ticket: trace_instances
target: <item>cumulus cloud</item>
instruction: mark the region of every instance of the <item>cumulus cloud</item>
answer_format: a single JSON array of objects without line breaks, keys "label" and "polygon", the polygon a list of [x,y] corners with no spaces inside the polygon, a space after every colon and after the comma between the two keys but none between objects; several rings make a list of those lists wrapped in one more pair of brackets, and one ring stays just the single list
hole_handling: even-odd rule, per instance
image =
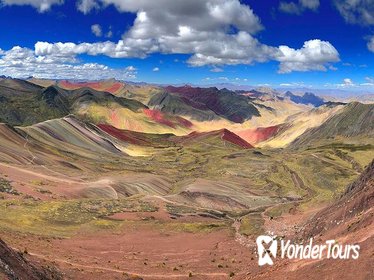
[{"label": "cumulus cloud", "polygon": [[374,36],[372,36],[369,38],[369,42],[368,40],[367,46],[370,51],[374,52]]},{"label": "cumulus cloud", "polygon": [[353,79],[347,78],[343,79],[343,82],[340,84],[334,85],[338,87],[338,88],[340,87],[345,88],[349,88],[354,87],[357,85],[351,80]]},{"label": "cumulus cloud", "polygon": [[[104,7],[112,4],[121,12],[131,12],[137,14],[133,26],[124,34],[122,39],[115,45],[107,42],[100,45],[90,46],[97,50],[102,49],[101,53],[114,57],[145,57],[150,54],[156,52],[167,54],[171,53],[192,54],[188,61],[190,65],[194,66],[234,64],[252,64],[256,62],[265,62],[271,60],[277,60],[281,62],[281,73],[287,73],[293,71],[326,70],[326,63],[338,61],[338,55],[336,49],[327,42],[322,42],[315,47],[306,42],[303,49],[294,51],[300,56],[296,60],[286,52],[290,50],[283,46],[279,48],[265,45],[257,40],[254,35],[263,28],[259,19],[250,7],[241,3],[237,0],[210,0],[206,1],[194,0],[188,1],[180,0],[140,1],[120,0],[98,0],[94,2]],[[298,5],[304,9],[316,10],[319,6],[319,0],[299,0]],[[238,30],[235,34],[229,31],[233,27]],[[317,54],[316,59],[311,55]],[[85,48],[81,44],[78,48]]]},{"label": "cumulus cloud", "polygon": [[[178,34],[178,26],[188,26],[195,30],[202,31],[208,31],[220,29],[223,27],[234,26],[241,30],[253,33],[263,29],[259,19],[253,12],[249,6],[242,4],[237,0],[209,0],[205,1],[197,0],[160,0],[156,1],[140,0],[136,1],[128,0],[100,0],[104,6],[113,4],[119,11],[137,13],[137,17],[132,32],[140,36],[155,32],[162,35],[173,34]],[[151,23],[156,23],[153,29]]]},{"label": "cumulus cloud", "polygon": [[353,24],[370,25],[374,25],[374,0],[334,0],[334,4],[340,13],[346,21]]},{"label": "cumulus cloud", "polygon": [[301,49],[296,50],[287,46],[280,46],[281,55],[276,59],[280,62],[280,66],[279,73],[288,73],[294,71],[308,71],[312,70],[323,71],[327,71],[326,65],[327,67],[331,62],[336,62],[340,61],[338,52],[329,42],[316,39],[305,42]]},{"label": "cumulus cloud", "polygon": [[17,6],[25,5],[29,5],[35,8],[40,12],[42,13],[47,11],[50,10],[51,6],[56,5],[62,5],[64,2],[64,0],[0,0],[0,3],[4,5],[19,5]]},{"label": "cumulus cloud", "polygon": [[91,26],[91,32],[97,37],[101,37],[103,35],[101,26],[99,24],[95,24]]},{"label": "cumulus cloud", "polygon": [[279,10],[285,13],[294,14],[298,14],[296,15],[302,14],[305,10],[309,9],[315,11],[317,10],[320,4],[319,0],[300,0],[297,2],[289,2],[281,1],[279,5]]},{"label": "cumulus cloud", "polygon": [[339,86],[346,87],[351,87],[355,86],[354,82],[349,78],[345,78],[344,80],[343,78],[343,83]]},{"label": "cumulus cloud", "polygon": [[159,67],[155,67],[151,70],[154,72],[159,72],[160,71]]},{"label": "cumulus cloud", "polygon": [[[217,34],[202,45],[195,43],[191,44],[192,50],[184,50],[188,53],[194,53],[191,58],[189,58],[188,63],[193,66],[216,65],[222,65],[226,64],[230,65],[243,64],[251,64],[255,62],[265,62],[275,58],[279,51],[276,47],[267,46],[259,42],[256,38],[245,32],[242,31],[237,34],[229,35]],[[180,46],[182,51],[185,46]],[[174,50],[178,51],[177,46]]]},{"label": "cumulus cloud", "polygon": [[[194,0],[189,1],[181,0],[140,1],[118,0],[102,0],[93,2],[104,7],[112,4],[121,12],[129,12],[136,13],[136,18],[133,25],[123,36],[122,40],[118,42],[116,47],[107,46],[117,53],[112,57],[127,57],[131,56],[144,57],[151,53],[158,52],[167,54],[172,53],[193,54],[189,61],[190,65],[199,66],[210,64],[231,64],[259,62],[268,60],[270,48],[259,43],[252,35],[259,31],[263,28],[258,18],[250,7],[241,3],[237,0],[210,0],[206,1]],[[233,28],[240,31],[235,34],[229,31]]]},{"label": "cumulus cloud", "polygon": [[[294,49],[287,46],[273,47],[262,44],[252,36],[245,32],[239,32],[238,34],[230,35],[230,40],[224,35],[210,41],[202,46],[200,44],[192,45],[192,49],[186,48],[186,46],[174,46],[173,53],[194,53],[187,61],[192,66],[201,66],[210,65],[214,66],[228,64],[250,64],[256,62],[265,62],[271,60],[275,60],[280,62],[280,66],[279,73],[289,73],[293,71],[308,71],[312,70],[325,71],[329,68],[331,69],[331,63],[339,61],[339,53],[329,42],[318,40],[318,39],[305,42],[301,49]],[[128,39],[126,40],[120,40],[116,43],[110,41],[94,43],[83,43],[77,44],[69,42],[67,43],[57,42],[59,43],[39,42],[35,43],[35,54],[39,56],[51,57],[65,61],[75,62],[76,56],[81,54],[96,55],[105,55],[114,58],[121,58],[136,57],[143,58],[152,53],[157,52],[163,52],[163,47],[155,44],[151,39],[143,40],[139,41],[135,39]]]},{"label": "cumulus cloud", "polygon": [[[83,54],[94,55],[103,55],[115,58],[144,58],[153,53],[172,54],[187,54],[191,55],[187,62],[190,66],[198,67],[207,65],[218,69],[223,65],[250,64],[266,62],[271,60],[280,61],[279,73],[288,73],[294,71],[306,71],[315,70],[326,71],[330,64],[339,60],[339,55],[335,48],[328,42],[317,40],[306,41],[301,49],[293,49],[286,46],[269,46],[262,43],[253,36],[263,28],[259,19],[248,5],[243,4],[238,0],[209,0],[205,1],[197,0],[163,0],[155,1],[139,0],[135,1],[125,0],[83,0],[78,2],[78,9],[84,13],[89,13],[92,9],[114,5],[118,11],[135,13],[136,17],[132,26],[123,34],[122,39],[115,42],[110,41],[90,43],[56,42],[58,43],[40,42],[35,43],[34,56],[46,59],[58,60],[62,63],[78,63],[77,57]],[[104,35],[102,29],[97,26],[92,31],[99,35]],[[303,6],[313,9],[314,5],[300,2]]]},{"label": "cumulus cloud", "polygon": [[24,48],[16,46],[9,50],[0,53],[0,75],[4,75],[21,78],[24,78],[28,76],[33,76],[41,78],[48,78],[85,79],[89,78],[92,79],[113,78],[122,79],[132,79],[136,78],[137,71],[132,65],[122,69],[114,69],[102,64],[94,63],[80,63],[75,57],[59,56],[54,54],[50,55],[36,55],[34,51],[28,48]]},{"label": "cumulus cloud", "polygon": [[35,53],[38,55],[56,55],[62,57],[72,57],[80,54],[97,55],[105,55],[114,58],[130,58],[128,57],[145,58],[149,54],[157,51],[159,49],[153,46],[151,40],[142,40],[128,39],[127,41],[120,40],[116,43],[110,41],[91,43],[83,43],[77,44],[70,42],[63,43],[61,42],[54,43],[44,42],[37,42],[35,45]]}]

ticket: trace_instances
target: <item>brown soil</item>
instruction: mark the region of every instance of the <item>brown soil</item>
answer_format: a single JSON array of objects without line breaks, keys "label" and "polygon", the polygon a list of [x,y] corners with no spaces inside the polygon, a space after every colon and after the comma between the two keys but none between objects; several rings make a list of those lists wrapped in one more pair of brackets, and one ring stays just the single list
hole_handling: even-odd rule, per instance
[{"label": "brown soil", "polygon": [[100,279],[104,276],[108,279],[121,279],[124,274],[140,276],[145,279],[188,279],[190,272],[195,279],[228,279],[229,273],[234,272],[238,279],[243,279],[250,267],[257,264],[253,254],[248,249],[243,247],[232,238],[232,233],[226,230],[204,233],[168,232],[154,228],[150,225],[137,223],[113,233],[103,232],[83,233],[68,239],[41,239],[31,236],[4,236],[14,247],[22,248],[27,247],[29,254],[43,260],[54,263],[71,279]]}]

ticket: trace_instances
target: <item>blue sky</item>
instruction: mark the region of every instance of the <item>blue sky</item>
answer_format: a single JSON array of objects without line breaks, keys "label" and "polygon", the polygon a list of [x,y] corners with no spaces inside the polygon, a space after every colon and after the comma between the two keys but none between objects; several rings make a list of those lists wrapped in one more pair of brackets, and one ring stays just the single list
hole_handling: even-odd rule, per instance
[{"label": "blue sky", "polygon": [[370,0],[351,1],[345,0],[286,0],[249,1],[227,0],[190,1],[172,0],[149,1],[111,0],[0,0],[0,74],[18,77],[35,76],[47,78],[94,79],[114,77],[118,79],[159,83],[186,83],[201,84],[232,83],[252,85],[267,85],[275,87],[292,87],[333,88],[374,92],[374,3]]}]

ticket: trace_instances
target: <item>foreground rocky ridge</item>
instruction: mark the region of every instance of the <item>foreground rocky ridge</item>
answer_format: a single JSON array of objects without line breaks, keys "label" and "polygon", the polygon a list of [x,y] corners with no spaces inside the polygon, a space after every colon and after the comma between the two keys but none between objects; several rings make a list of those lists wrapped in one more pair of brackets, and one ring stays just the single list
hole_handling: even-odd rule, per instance
[{"label": "foreground rocky ridge", "polygon": [[11,280],[42,280],[58,280],[63,279],[63,274],[56,269],[52,266],[43,267],[39,264],[34,263],[27,259],[27,250],[23,253],[17,252],[10,248],[4,241],[0,239],[0,277],[1,274]]}]

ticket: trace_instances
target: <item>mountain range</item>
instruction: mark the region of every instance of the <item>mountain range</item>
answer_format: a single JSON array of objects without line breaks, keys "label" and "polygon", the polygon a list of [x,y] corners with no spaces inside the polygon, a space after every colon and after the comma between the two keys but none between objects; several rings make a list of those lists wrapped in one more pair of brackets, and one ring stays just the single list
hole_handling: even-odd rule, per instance
[{"label": "mountain range", "polygon": [[[232,90],[228,88],[138,84],[114,80],[92,81],[41,80],[34,78],[25,80],[2,77],[0,83],[0,226],[4,242],[0,242],[0,249],[7,254],[0,257],[0,274],[34,278],[41,274],[47,279],[66,276],[72,279],[100,279],[99,270],[105,271],[110,278],[139,279],[161,279],[165,276],[185,278],[196,277],[220,279],[234,278],[241,279],[249,270],[255,279],[269,278],[280,279],[286,273],[297,279],[303,278],[303,271],[319,271],[314,279],[324,276],[341,277],[342,266],[340,262],[327,273],[320,272],[326,261],[315,263],[284,261],[266,274],[258,267],[254,247],[256,235],[272,232],[303,242],[312,235],[317,241],[334,234],[340,242],[357,234],[367,260],[354,263],[363,271],[368,268],[372,257],[369,252],[373,233],[370,222],[373,205],[371,199],[374,146],[374,103],[330,101],[308,92],[301,94],[265,88]],[[24,252],[22,258],[18,257],[14,247]]]}]

